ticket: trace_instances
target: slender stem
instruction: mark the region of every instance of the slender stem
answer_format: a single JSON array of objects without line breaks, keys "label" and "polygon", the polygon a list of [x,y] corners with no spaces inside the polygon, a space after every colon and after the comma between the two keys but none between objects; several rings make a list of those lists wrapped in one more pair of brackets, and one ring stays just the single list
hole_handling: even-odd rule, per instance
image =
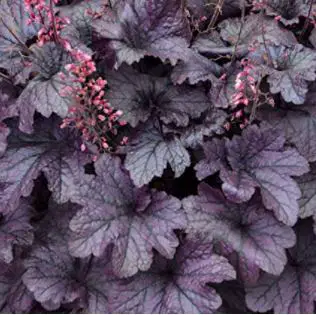
[{"label": "slender stem", "polygon": [[58,32],[57,34],[56,24],[54,10],[53,4],[53,0],[50,0],[50,11],[52,18],[53,29],[55,42],[58,43],[59,43]]},{"label": "slender stem", "polygon": [[263,25],[264,15],[263,10],[261,10],[260,18],[261,18],[262,27],[261,27],[263,43],[265,50],[267,54],[268,60],[268,65],[274,66],[273,65],[273,60],[270,52],[266,44],[265,36],[264,31],[264,23]]},{"label": "slender stem", "polygon": [[310,15],[311,15],[313,4],[314,1],[312,0],[310,0],[310,4],[309,8],[308,15],[305,20],[303,28],[299,38],[299,40],[302,40],[302,38],[306,31],[308,27]]},{"label": "slender stem", "polygon": [[[255,97],[254,104],[252,108],[250,117],[249,119],[249,123],[251,124],[255,118],[255,117],[257,110],[258,106],[259,108],[259,96],[260,96],[258,92],[257,95]],[[261,83],[262,79],[262,76],[258,81],[256,85],[256,91],[259,91],[259,87]]]},{"label": "slender stem", "polygon": [[1,72],[0,73],[0,77],[1,77],[10,83],[12,83],[11,78],[10,77],[6,75]]},{"label": "slender stem", "polygon": [[224,4],[225,0],[218,0],[218,1],[216,5],[215,10],[213,14],[210,22],[207,28],[203,33],[206,33],[213,28],[218,18],[222,11],[222,8]]},{"label": "slender stem", "polygon": [[237,48],[239,44],[241,37],[242,32],[245,22],[245,18],[246,4],[245,0],[243,0],[242,12],[241,19],[241,24],[240,26],[238,35],[237,40],[234,46],[234,50],[233,55],[231,61],[232,64],[235,60],[237,56]]}]

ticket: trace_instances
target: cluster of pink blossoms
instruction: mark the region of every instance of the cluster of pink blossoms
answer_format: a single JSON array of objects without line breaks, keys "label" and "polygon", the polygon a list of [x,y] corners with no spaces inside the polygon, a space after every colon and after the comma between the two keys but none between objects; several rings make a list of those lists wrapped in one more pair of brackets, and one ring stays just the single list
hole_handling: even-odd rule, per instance
[{"label": "cluster of pink blossoms", "polygon": [[[92,143],[97,145],[100,151],[111,149],[110,143],[112,136],[118,135],[117,134],[118,127],[126,125],[125,121],[119,120],[122,114],[121,110],[114,110],[106,100],[104,97],[105,93],[104,90],[108,82],[100,77],[96,80],[92,78],[87,79],[87,76],[91,75],[95,70],[95,65],[93,61],[87,58],[85,61],[80,63],[80,65],[72,64],[65,65],[66,70],[73,76],[75,82],[81,85],[74,87],[67,86],[63,93],[74,96],[75,105],[70,108],[68,117],[64,119],[61,128],[64,128],[68,126],[73,126],[81,131],[84,141]],[[124,137],[120,143],[122,145],[126,144],[128,138]],[[81,146],[82,151],[86,150],[86,146],[83,142]]]},{"label": "cluster of pink blossoms", "polygon": [[[45,43],[53,41],[59,44],[67,51],[75,62],[65,65],[65,69],[69,75],[73,84],[64,87],[60,92],[61,96],[71,97],[74,103],[69,109],[68,117],[64,119],[61,128],[70,127],[76,127],[81,133],[84,141],[80,147],[82,151],[86,151],[86,145],[84,142],[90,142],[97,145],[100,151],[111,149],[110,142],[113,135],[116,135],[118,127],[126,125],[125,121],[118,120],[123,113],[119,110],[114,110],[104,98],[107,82],[100,77],[96,80],[90,77],[96,72],[96,66],[90,55],[78,49],[73,48],[70,42],[60,36],[60,31],[70,22],[68,18],[62,18],[55,15],[54,10],[54,6],[60,0],[50,0],[49,5],[46,4],[45,0],[24,0],[25,5],[30,17],[28,23],[36,23],[42,26],[38,33],[38,45],[41,46]],[[127,138],[124,136],[120,143],[122,145],[127,144]],[[60,76],[62,80],[66,79],[66,73],[60,72]],[[93,12],[85,12],[90,16],[99,15]],[[47,21],[44,17],[49,17]]]},{"label": "cluster of pink blossoms", "polygon": [[[59,0],[50,0],[50,4],[48,6],[45,0],[24,0],[25,7],[29,14],[28,24],[35,24],[42,25],[37,34],[38,38],[38,45],[43,46],[47,42],[53,41],[57,42],[61,39],[60,37],[60,33],[63,28],[71,22],[68,18],[56,16],[53,9],[53,5],[58,3]],[[60,41],[65,46],[67,45],[67,41]]]},{"label": "cluster of pink blossoms", "polygon": [[[249,122],[248,118],[246,116],[244,111],[244,107],[257,100],[259,96],[259,91],[256,85],[256,80],[251,74],[253,67],[247,59],[243,59],[241,63],[243,70],[237,74],[235,81],[235,86],[234,84],[235,92],[231,98],[231,103],[234,108],[238,108],[239,109],[232,114],[231,121],[238,121],[239,125],[241,129],[245,128]],[[225,126],[226,129],[230,129],[231,125],[228,121]]]}]

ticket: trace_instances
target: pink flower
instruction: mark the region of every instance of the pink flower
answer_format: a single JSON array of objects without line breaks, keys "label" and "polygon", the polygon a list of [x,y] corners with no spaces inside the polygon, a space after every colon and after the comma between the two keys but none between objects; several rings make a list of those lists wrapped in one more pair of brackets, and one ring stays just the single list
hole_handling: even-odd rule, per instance
[{"label": "pink flower", "polygon": [[86,146],[83,142],[80,147],[81,151],[84,152],[86,150]]}]

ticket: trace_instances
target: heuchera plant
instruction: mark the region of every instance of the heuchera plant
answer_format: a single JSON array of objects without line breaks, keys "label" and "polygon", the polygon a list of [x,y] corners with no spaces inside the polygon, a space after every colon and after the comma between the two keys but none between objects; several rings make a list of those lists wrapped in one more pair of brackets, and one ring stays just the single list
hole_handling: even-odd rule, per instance
[{"label": "heuchera plant", "polygon": [[316,291],[316,2],[311,0],[0,0],[0,313],[264,313],[315,313]]}]

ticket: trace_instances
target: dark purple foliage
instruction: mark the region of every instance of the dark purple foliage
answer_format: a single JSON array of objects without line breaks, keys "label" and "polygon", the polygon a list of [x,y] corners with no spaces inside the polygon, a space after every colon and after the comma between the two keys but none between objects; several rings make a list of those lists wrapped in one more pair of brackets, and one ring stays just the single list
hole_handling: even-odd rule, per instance
[{"label": "dark purple foliage", "polygon": [[[215,0],[58,0],[0,0],[0,313],[246,313],[316,313],[316,3],[312,0]],[[34,16],[30,13],[36,1],[38,12],[44,13]]]}]

